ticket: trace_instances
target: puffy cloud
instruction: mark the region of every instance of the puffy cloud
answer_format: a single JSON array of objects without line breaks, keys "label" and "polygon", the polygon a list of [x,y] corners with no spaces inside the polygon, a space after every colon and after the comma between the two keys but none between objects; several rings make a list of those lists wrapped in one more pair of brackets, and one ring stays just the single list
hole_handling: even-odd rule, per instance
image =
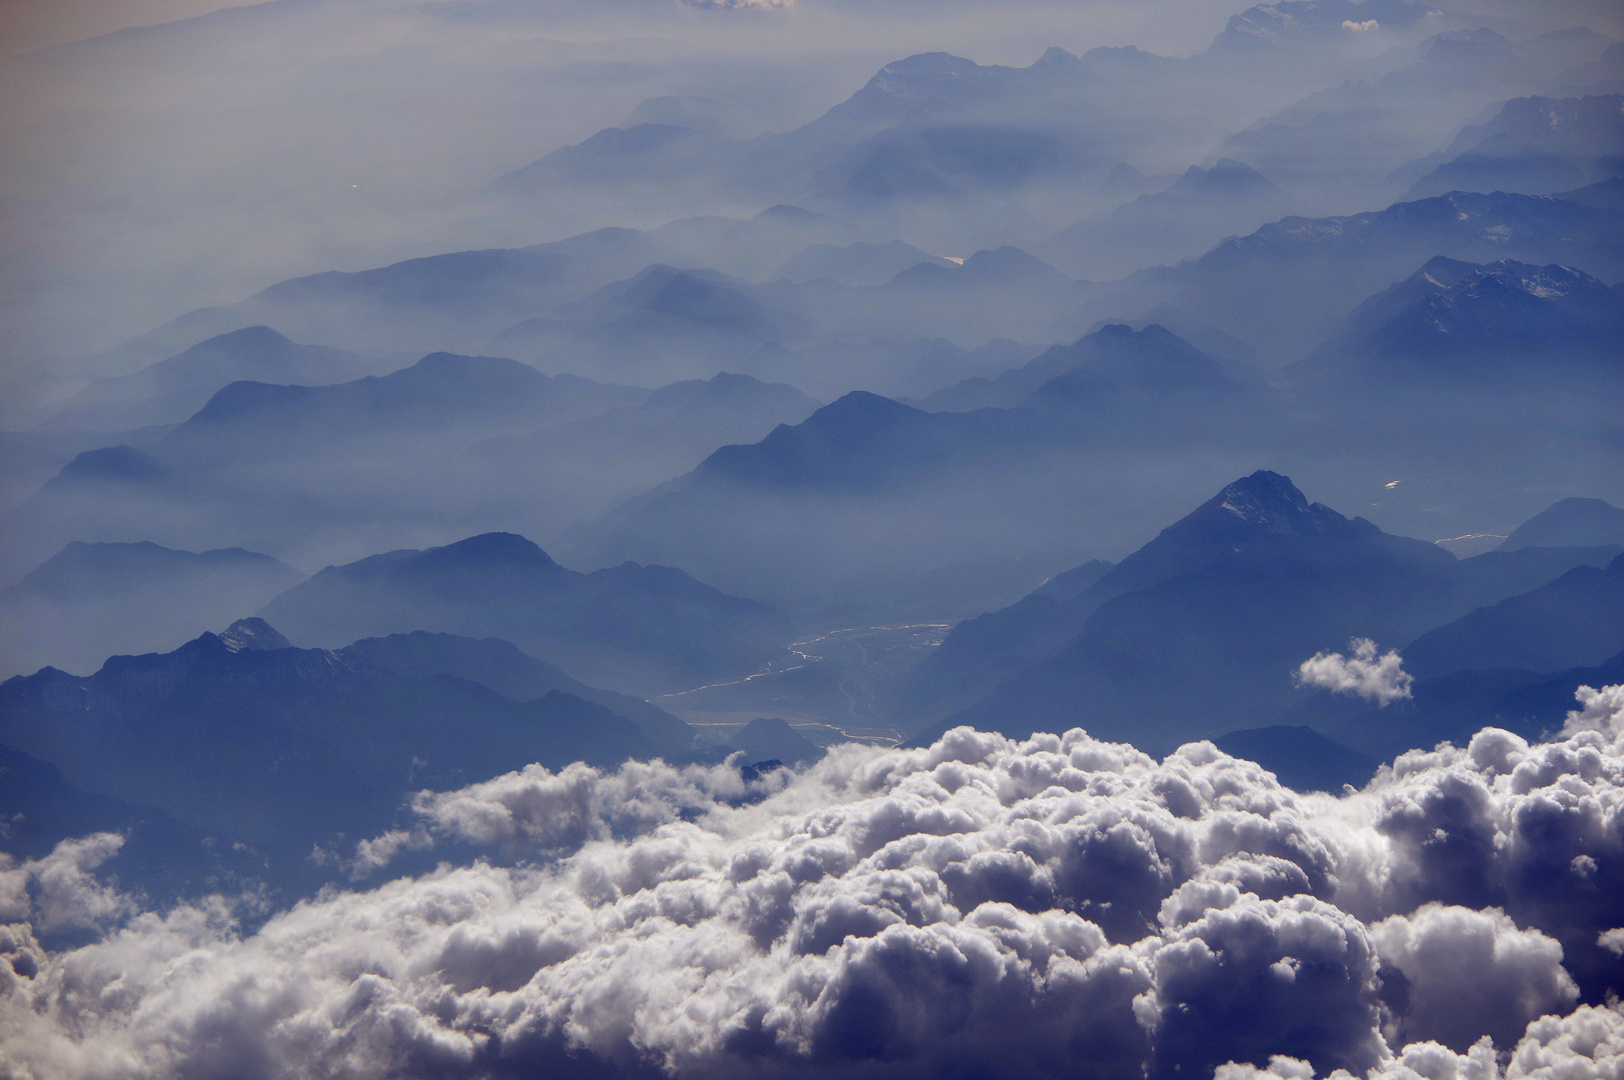
[{"label": "puffy cloud", "polygon": [[[1364,1080],[1624,1080],[1624,1013],[1615,1005],[1607,1007],[1581,1006],[1567,1016],[1547,1016],[1532,1022],[1502,1068],[1487,1038],[1473,1045],[1466,1054],[1457,1054],[1433,1042],[1408,1045],[1392,1059],[1367,1074]],[[1280,1055],[1264,1068],[1235,1064],[1218,1069],[1214,1080],[1312,1080],[1317,1075],[1308,1063]],[[1338,1070],[1324,1080],[1354,1080],[1354,1075]]]},{"label": "puffy cloud", "polygon": [[[1342,30],[1357,33],[1370,33],[1380,29],[1378,21],[1373,19],[1357,22],[1346,19],[1342,24]],[[1395,485],[1387,484],[1388,488]]]},{"label": "puffy cloud", "polygon": [[1530,1025],[1527,1034],[1514,1051],[1506,1071],[1506,1080],[1624,1080],[1624,1012],[1615,1004],[1604,1008],[1586,1006],[1565,1017],[1547,1016]]},{"label": "puffy cloud", "polygon": [[776,1077],[1067,1076],[1483,1080],[1617,1077],[1623,1016],[1597,1004],[1624,986],[1607,932],[1624,922],[1624,735],[1593,726],[1539,746],[1490,728],[1466,745],[1403,755],[1358,793],[1297,795],[1258,766],[1195,742],[1161,760],[1075,731],[1020,741],[959,727],[926,749],[838,748],[800,773],[785,769],[747,785],[735,771],[634,763],[616,771],[531,769],[415,800],[416,824],[357,848],[356,870],[382,868],[394,850],[419,846],[483,856],[363,890],[326,892],[245,931],[217,901],[135,916],[93,944],[47,956],[24,924],[0,935],[0,1073],[70,1076],[486,1075]]},{"label": "puffy cloud", "polygon": [[0,852],[0,920],[28,921],[45,933],[68,930],[101,929],[136,911],[136,900],[97,880],[92,872],[119,853],[125,838],[114,833],[100,833],[81,838],[62,841],[44,858],[18,862]]},{"label": "puffy cloud", "polygon": [[1499,909],[1476,910],[1428,903],[1412,915],[1394,915],[1370,928],[1381,960],[1397,970],[1393,978],[1403,1008],[1393,1025],[1393,1043],[1435,1041],[1464,1052],[1486,1033],[1503,1046],[1513,1044],[1531,1021],[1552,1012],[1567,1012],[1579,994],[1577,987],[1562,965],[1563,952],[1559,942],[1534,929],[1520,929]]},{"label": "puffy cloud", "polygon": [[1597,731],[1607,734],[1616,734],[1624,729],[1624,685],[1615,685],[1598,690],[1589,686],[1580,686],[1575,692],[1581,708],[1567,713],[1563,734],[1569,736],[1584,731]]},{"label": "puffy cloud", "polygon": [[1395,701],[1410,699],[1413,677],[1401,669],[1402,659],[1395,649],[1377,657],[1377,645],[1369,638],[1355,638],[1350,641],[1351,656],[1323,650],[1301,664],[1296,673],[1297,682],[1301,685],[1328,689],[1335,693],[1352,694],[1376,702],[1381,708]]}]

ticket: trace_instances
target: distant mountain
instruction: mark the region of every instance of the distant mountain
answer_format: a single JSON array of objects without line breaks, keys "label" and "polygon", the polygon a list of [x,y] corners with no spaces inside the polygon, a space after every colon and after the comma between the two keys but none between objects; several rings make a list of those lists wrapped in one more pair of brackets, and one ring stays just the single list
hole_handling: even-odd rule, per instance
[{"label": "distant mountain", "polygon": [[[1290,678],[1297,664],[1322,649],[1342,649],[1354,635],[1397,646],[1483,602],[1480,597],[1513,595],[1531,580],[1545,581],[1593,556],[1593,552],[1534,549],[1459,562],[1435,545],[1383,533],[1370,523],[1308,502],[1285,477],[1262,471],[1235,483],[1106,573],[1065,606],[1073,623],[1082,614],[1081,630],[1050,656],[1010,676],[979,703],[927,729],[919,738],[964,721],[1016,734],[1081,725],[1102,736],[1162,749],[1192,737],[1207,737],[1256,717],[1276,715],[1297,696]],[[1012,609],[995,620],[1001,629],[962,664],[996,671],[1026,632],[1032,641],[1056,621],[1053,612],[1033,606],[1029,618]],[[925,682],[914,686],[916,701],[932,690]]]},{"label": "distant mountain", "polygon": [[701,464],[695,475],[700,482],[713,480],[772,490],[872,491],[987,451],[1015,431],[1006,414],[989,411],[961,419],[958,415],[925,413],[880,396],[855,391],[822,408],[801,424],[780,426],[755,445],[721,447]]},{"label": "distant mountain", "polygon": [[594,684],[640,694],[686,689],[731,673],[748,672],[773,655],[789,633],[783,617],[767,605],[722,593],[670,567],[627,564],[583,574],[563,568],[532,542],[511,534],[487,534],[426,551],[401,550],[326,569],[266,605],[261,614],[299,643],[334,646],[354,639],[420,630],[502,637]]},{"label": "distant mountain", "polygon": [[1046,291],[1065,289],[1072,283],[1067,276],[1040,259],[1019,248],[1007,245],[997,249],[979,251],[956,265],[927,262],[908,268],[889,282],[893,290],[915,289],[954,290],[1012,289]]},{"label": "distant mountain", "polygon": [[1228,239],[1197,259],[1177,266],[1144,271],[1108,288],[1095,287],[1072,314],[1050,329],[1055,334],[1075,333],[1102,318],[1124,320],[1162,305],[1250,344],[1264,362],[1274,367],[1299,359],[1327,338],[1363,299],[1405,277],[1435,256],[1479,264],[1508,259],[1534,265],[1558,264],[1609,281],[1624,275],[1624,211],[1554,198],[1501,193],[1485,194],[1456,193],[1345,217],[1282,219],[1245,236]]},{"label": "distant mountain", "polygon": [[[972,381],[929,396],[926,405],[940,408],[958,398],[975,407],[974,397],[1019,404],[1022,409],[986,408],[960,413],[926,413],[870,393],[852,393],[813,414],[804,424],[779,429],[755,446],[723,447],[703,463],[697,474],[753,485],[868,490],[959,462],[1034,445],[1076,439],[1071,420],[1079,413],[1095,414],[1107,425],[1193,403],[1212,411],[1247,389],[1218,362],[1156,325],[1138,333],[1124,326],[1109,326],[1067,347],[1054,347],[1030,363],[993,381]],[[1100,434],[1095,426],[1080,433],[1083,438]]]},{"label": "distant mountain", "polygon": [[1293,384],[1328,383],[1341,395],[1365,386],[1387,396],[1393,389],[1447,391],[1503,389],[1511,385],[1544,392],[1557,389],[1597,391],[1609,385],[1624,391],[1624,373],[1617,364],[1618,341],[1624,338],[1624,295],[1585,272],[1558,265],[1534,266],[1506,259],[1480,266],[1439,256],[1405,279],[1358,305],[1328,342],[1282,374]]},{"label": "distant mountain", "polygon": [[559,148],[539,160],[500,177],[494,185],[497,190],[517,195],[542,192],[562,183],[665,183],[701,172],[713,166],[718,151],[726,152],[732,142],[715,126],[644,122],[602,130],[580,143]]},{"label": "distant mountain", "polygon": [[98,362],[111,375],[122,375],[217,335],[246,325],[263,324],[291,337],[375,355],[403,352],[420,355],[426,350],[468,351],[483,346],[493,335],[523,319],[537,316],[671,256],[645,234],[634,229],[610,228],[528,248],[457,252],[420,258],[357,272],[331,271],[283,281],[239,303],[191,312],[129,342]]},{"label": "distant mountain", "polygon": [[[1517,43],[1484,26],[1435,33],[1411,51],[1395,49],[1339,82],[1334,81],[1224,140],[1218,152],[1248,163],[1291,190],[1329,210],[1398,198],[1418,177],[1448,158],[1437,150],[1486,109],[1498,108],[1509,95],[1543,93],[1577,67],[1597,58],[1611,39],[1579,29],[1554,32]],[[1395,67],[1392,58],[1409,59]]]},{"label": "distant mountain", "polygon": [[178,487],[174,469],[146,452],[124,444],[79,452],[6,515],[6,528],[0,531],[0,577],[17,579],[81,536],[135,541],[145,533],[179,543],[160,530],[147,531],[138,516],[129,512],[133,506],[161,505],[173,516],[172,498]]},{"label": "distant mountain", "polygon": [[1279,49],[1302,43],[1318,43],[1345,39],[1349,32],[1344,24],[1376,20],[1381,27],[1407,28],[1421,21],[1429,13],[1425,5],[1403,0],[1288,0],[1284,3],[1255,6],[1231,17],[1212,44],[1211,49],[1248,53],[1269,49]]},{"label": "distant mountain", "polygon": [[1022,344],[1007,338],[996,338],[970,350],[942,337],[914,340],[881,339],[860,343],[834,341],[794,350],[770,342],[745,362],[745,369],[758,378],[790,382],[810,393],[831,400],[853,390],[864,390],[937,412],[916,399],[968,378],[987,377],[1029,361],[1042,350],[1042,346]]},{"label": "distant mountain", "polygon": [[[692,745],[695,731],[681,720],[639,698],[585,685],[555,666],[523,652],[509,642],[495,638],[477,639],[420,631],[362,639],[338,651],[340,655],[379,672],[415,679],[444,675],[479,683],[514,701],[532,701],[558,690],[606,708],[634,723],[654,752],[670,756],[686,752]],[[246,627],[270,630],[268,624],[258,618],[239,621],[223,638],[229,642]],[[277,642],[269,647],[292,647],[276,633]]]},{"label": "distant mountain", "polygon": [[82,389],[43,427],[115,430],[179,423],[198,411],[214,393],[233,382],[244,381],[283,384],[326,385],[384,373],[380,362],[338,349],[296,344],[267,326],[254,326],[216,336],[131,375],[99,380]]},{"label": "distant mountain", "polygon": [[974,378],[949,386],[924,398],[919,404],[927,410],[961,412],[985,407],[1008,408],[1024,404],[1047,385],[1042,400],[1053,402],[1087,393],[1116,397],[1111,406],[1119,409],[1122,397],[1145,399],[1165,395],[1228,395],[1240,387],[1225,365],[1159,325],[1151,324],[1138,332],[1122,324],[1109,324],[1069,345],[1054,345],[1030,362],[993,378]]},{"label": "distant mountain", "polygon": [[825,586],[828,574],[908,575],[988,557],[1035,556],[1076,549],[1078,530],[1100,526],[1099,500],[1134,499],[1135,476],[1162,455],[1186,453],[1193,445],[1214,448],[1213,467],[1237,444],[1267,437],[1271,391],[1228,374],[1222,365],[1160,329],[1109,328],[1056,360],[1057,375],[1040,365],[1030,381],[1047,376],[1020,407],[930,413],[863,391],[845,395],[793,427],[781,427],[754,445],[721,447],[688,475],[662,485],[568,534],[565,541],[580,559],[677,562],[733,589],[784,598],[777,590],[792,566],[809,592]]},{"label": "distant mountain", "polygon": [[773,271],[772,277],[797,282],[826,279],[853,286],[877,286],[885,283],[903,271],[920,264],[948,267],[954,265],[948,260],[928,253],[901,240],[893,240],[885,244],[858,243],[842,246],[815,244],[802,249]]},{"label": "distant mountain", "polygon": [[1624,42],[1612,41],[1606,45],[1600,56],[1568,72],[1563,76],[1551,82],[1546,92],[1559,96],[1615,93],[1624,87]]},{"label": "distant mountain", "polygon": [[1249,165],[1225,157],[1208,168],[1193,165],[1167,189],[1143,196],[1094,218],[1065,228],[1042,250],[1080,277],[1109,279],[1149,266],[1170,264],[1199,255],[1229,235],[1244,234],[1302,208],[1297,200]]},{"label": "distant mountain", "polygon": [[463,448],[496,435],[529,431],[642,401],[648,391],[564,375],[550,376],[511,359],[435,354],[386,376],[318,387],[235,382],[218,391],[196,414],[140,449],[108,446],[79,455],[11,512],[0,535],[0,574],[21,574],[73,540],[149,540],[177,548],[251,546],[314,564],[354,555],[359,538],[370,534],[394,544],[432,542],[489,528],[559,528],[580,515],[580,505],[564,505],[543,486],[519,513],[512,510],[511,491],[481,506],[464,474]]},{"label": "distant mountain", "polygon": [[[713,271],[684,271],[658,263],[625,280],[607,285],[582,300],[557,309],[566,337],[548,354],[547,363],[600,372],[645,383],[684,377],[703,370],[707,376],[754,352],[766,342],[795,333],[794,313],[763,301],[750,283]],[[496,340],[500,346],[522,345],[525,330],[514,326]]]},{"label": "distant mountain", "polygon": [[1514,529],[1498,548],[1503,551],[1512,551],[1528,547],[1583,547],[1607,545],[1624,545],[1624,510],[1599,499],[1583,498],[1569,498],[1560,500]]},{"label": "distant mountain", "polygon": [[568,375],[548,376],[513,359],[434,353],[411,366],[384,376],[321,387],[272,385],[237,381],[212,396],[204,407],[156,444],[157,453],[167,458],[217,464],[241,455],[308,454],[340,442],[391,435],[420,441],[427,432],[465,426],[483,433],[561,422],[641,400],[646,392]]},{"label": "distant mountain", "polygon": [[649,236],[664,248],[693,263],[754,280],[771,279],[781,276],[770,271],[806,248],[857,248],[880,247],[860,242],[867,239],[868,231],[846,220],[787,203],[772,206],[748,219],[714,216],[680,219],[651,230]]},{"label": "distant mountain", "polygon": [[476,444],[469,452],[471,482],[488,488],[493,500],[542,478],[552,489],[573,494],[578,500],[577,517],[595,514],[670,477],[690,471],[719,446],[757,441],[781,424],[797,424],[819,407],[819,402],[784,383],[767,384],[748,376],[724,373],[707,380],[680,381],[653,392],[641,402],[523,435],[499,437]]},{"label": "distant mountain", "polygon": [[[1289,45],[1261,53],[1215,47],[1191,61],[1161,57],[1133,48],[1098,48],[1078,56],[1054,47],[1026,67],[986,65],[946,53],[924,53],[888,62],[852,96],[800,128],[750,139],[732,140],[701,109],[664,108],[642,112],[503,178],[497,187],[525,200],[545,197],[545,190],[631,185],[663,195],[677,188],[720,207],[746,198],[798,203],[864,225],[871,234],[831,243],[929,233],[952,249],[972,250],[1032,225],[1034,217],[1015,201],[1028,194],[1076,202],[1079,193],[1110,188],[1109,178],[1147,141],[1146,131],[1171,132],[1195,145],[1209,144],[1215,126],[1280,108],[1282,91],[1273,76],[1317,61],[1334,69],[1342,54],[1358,52],[1370,39],[1347,31],[1338,18],[1324,35],[1301,31],[1323,19],[1322,4],[1288,4],[1253,11],[1253,18],[1290,22]],[[1383,30],[1386,43],[1412,39],[1406,18]],[[743,274],[742,264],[704,260],[707,264]],[[1244,67],[1252,79],[1233,78]]]},{"label": "distant mountain", "polygon": [[1405,650],[1407,669],[1425,679],[1457,670],[1516,668],[1534,671],[1557,671],[1569,668],[1595,665],[1624,649],[1624,555],[1619,555],[1604,568],[1578,566],[1544,586],[1476,610],[1415,639]]},{"label": "distant mountain", "polygon": [[1451,191],[1508,191],[1539,195],[1560,192],[1624,174],[1624,93],[1561,99],[1534,97],[1512,99],[1488,123],[1464,128],[1443,155],[1448,159],[1412,184],[1405,198],[1425,198]]},{"label": "distant mountain", "polygon": [[209,627],[218,626],[259,607],[273,597],[304,580],[305,575],[268,556],[237,549],[191,552],[174,550],[151,543],[87,543],[74,542],[11,586],[0,591],[0,637],[5,657],[0,675],[27,673],[48,665],[70,670],[93,671],[110,655],[160,651],[173,648]]},{"label": "distant mountain", "polygon": [[[961,351],[994,338],[1028,337],[1068,309],[1074,301],[1071,279],[1018,247],[974,252],[959,265],[947,260],[912,264],[881,286],[850,286],[826,279],[796,282],[782,278],[762,285],[712,270],[687,270],[656,263],[628,279],[612,283],[579,302],[558,306],[550,316],[514,324],[493,340],[491,350],[507,355],[534,356],[548,369],[587,370],[644,384],[686,378],[708,378],[723,369],[802,384],[794,376],[754,365],[753,359],[764,351],[863,347],[844,344],[946,339]],[[855,387],[847,383],[833,388],[836,393]]]},{"label": "distant mountain", "polygon": [[0,741],[55,766],[67,782],[90,792],[154,808],[192,828],[226,835],[259,851],[283,874],[298,874],[316,844],[332,845],[347,857],[349,842],[386,830],[410,793],[425,788],[455,787],[536,762],[556,769],[578,759],[606,767],[653,751],[634,723],[604,707],[557,689],[523,704],[468,679],[424,671],[409,675],[368,659],[392,644],[333,652],[282,647],[266,626],[205,635],[168,654],[112,658],[94,675],[80,678],[51,669],[0,683]]}]

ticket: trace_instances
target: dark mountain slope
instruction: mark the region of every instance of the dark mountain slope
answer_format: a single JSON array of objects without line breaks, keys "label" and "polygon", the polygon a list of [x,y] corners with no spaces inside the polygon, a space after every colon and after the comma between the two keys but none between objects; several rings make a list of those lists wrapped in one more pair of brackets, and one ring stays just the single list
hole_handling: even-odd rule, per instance
[{"label": "dark mountain slope", "polygon": [[1357,306],[1331,340],[1282,374],[1295,385],[1322,383],[1340,395],[1360,387],[1439,391],[1495,391],[1516,387],[1548,392],[1558,389],[1600,389],[1605,383],[1624,389],[1618,342],[1624,339],[1624,296],[1589,274],[1559,265],[1533,266],[1507,259],[1480,266],[1438,256],[1419,270]]},{"label": "dark mountain slope", "polygon": [[1009,607],[969,619],[955,626],[940,646],[922,659],[910,675],[906,705],[915,716],[925,720],[957,711],[977,702],[1008,677],[1051,656],[1079,633],[1093,607],[1078,600],[1113,567],[1111,563],[1095,559],[1061,575]]},{"label": "dark mountain slope", "polygon": [[1477,610],[1416,638],[1405,651],[1406,666],[1413,674],[1425,678],[1463,669],[1518,668],[1534,671],[1552,671],[1594,665],[1624,649],[1624,558],[1621,554],[1603,568],[1580,566],[1542,587]]},{"label": "dark mountain slope", "polygon": [[299,642],[335,646],[345,641],[423,629],[475,637],[500,636],[596,684],[644,694],[688,688],[727,673],[751,670],[774,653],[789,631],[781,615],[766,605],[720,592],[671,567],[626,564],[585,574],[565,569],[529,540],[510,534],[485,534],[437,549],[397,551],[326,569],[266,605],[261,614]]},{"label": "dark mountain slope", "polygon": [[[509,642],[496,638],[477,639],[419,631],[362,639],[337,652],[344,657],[358,662],[369,669],[408,679],[445,675],[479,683],[514,701],[531,701],[557,690],[602,706],[634,723],[656,753],[674,755],[690,749],[694,731],[683,721],[639,698],[585,685],[555,666],[523,652]],[[267,626],[258,618],[241,622]]]},{"label": "dark mountain slope", "polygon": [[1352,748],[1333,741],[1307,726],[1274,725],[1266,727],[1235,731],[1214,740],[1219,749],[1230,755],[1255,761],[1276,774],[1282,783],[1298,791],[1324,791],[1339,793],[1345,783],[1361,788],[1375,772],[1376,760]]},{"label": "dark mountain slope", "polygon": [[523,704],[477,683],[445,674],[404,675],[368,661],[379,647],[334,652],[289,648],[267,627],[238,625],[224,635],[206,634],[169,654],[113,657],[95,675],[79,678],[51,669],[0,684],[0,740],[57,767],[68,782],[91,792],[151,806],[194,828],[227,834],[281,860],[303,860],[317,842],[377,835],[413,790],[461,785],[538,761],[555,769],[578,759],[606,766],[653,750],[632,722],[596,704],[557,690]]},{"label": "dark mountain slope", "polygon": [[162,905],[214,891],[251,887],[263,875],[263,861],[233,845],[229,836],[208,833],[179,822],[159,810],[79,789],[66,781],[58,767],[6,746],[0,746],[0,814],[8,824],[3,839],[5,853],[19,859],[42,858],[63,840],[81,839],[103,831],[120,834],[124,841],[115,857],[99,869],[99,876],[125,891],[143,894],[149,903]]},{"label": "dark mountain slope", "polygon": [[[1308,502],[1284,477],[1262,471],[1234,484],[1127,558],[1066,604],[1064,621],[1049,612],[1028,632],[1011,608],[1003,636],[988,651],[957,658],[963,670],[994,671],[1007,664],[1024,631],[1040,636],[1044,627],[1081,623],[1080,631],[1046,658],[1005,679],[986,699],[919,736],[960,721],[994,726],[1015,734],[1080,725],[1104,735],[1162,748],[1280,713],[1296,697],[1291,678],[1297,664],[1322,649],[1342,649],[1353,635],[1371,637],[1385,645],[1399,645],[1493,596],[1503,597],[1594,556],[1594,552],[1529,549],[1514,561],[1482,557],[1460,563],[1435,545],[1383,533],[1368,522]],[[922,666],[915,700],[940,692],[928,681],[934,670]]]}]

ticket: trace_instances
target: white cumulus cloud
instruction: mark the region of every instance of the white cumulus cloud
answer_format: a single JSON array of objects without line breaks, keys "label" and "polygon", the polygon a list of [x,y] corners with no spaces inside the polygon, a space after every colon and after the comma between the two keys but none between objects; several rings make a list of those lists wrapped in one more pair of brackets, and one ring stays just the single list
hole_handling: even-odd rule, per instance
[{"label": "white cumulus cloud", "polygon": [[382,873],[395,849],[483,850],[471,863],[309,899],[247,931],[219,901],[127,916],[97,942],[50,955],[36,941],[37,910],[0,934],[0,1074],[64,1077],[664,1076],[682,1078],[1003,1076],[1365,1078],[1373,1080],[1619,1080],[1624,1016],[1600,1002],[1623,985],[1607,931],[1624,925],[1624,734],[1591,728],[1539,745],[1489,727],[1465,745],[1403,755],[1351,795],[1295,794],[1258,766],[1194,742],[1161,760],[1076,730],[1023,741],[957,728],[926,749],[838,748],[816,765],[749,786],[732,771],[637,763],[618,770],[528,768],[469,788],[420,796],[411,828],[357,849],[366,867]]},{"label": "white cumulus cloud", "polygon": [[1410,699],[1413,677],[1402,670],[1402,659],[1395,649],[1378,656],[1375,642],[1367,638],[1354,638],[1350,643],[1351,656],[1336,652],[1322,651],[1300,664],[1295,675],[1299,685],[1324,688],[1336,693],[1351,694],[1376,702],[1381,708],[1395,701]]}]

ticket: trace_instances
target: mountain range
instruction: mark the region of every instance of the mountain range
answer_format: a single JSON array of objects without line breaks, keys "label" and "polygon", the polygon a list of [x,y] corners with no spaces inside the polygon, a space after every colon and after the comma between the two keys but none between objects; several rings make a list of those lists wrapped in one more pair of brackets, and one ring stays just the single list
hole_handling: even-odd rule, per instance
[{"label": "mountain range", "polygon": [[1273,368],[1301,358],[1329,336],[1363,299],[1406,277],[1435,256],[1482,264],[1507,259],[1538,265],[1559,264],[1607,281],[1624,276],[1624,211],[1574,197],[1456,193],[1393,205],[1383,210],[1326,218],[1287,217],[1244,236],[1227,239],[1200,257],[1177,266],[1139,272],[1110,287],[1092,287],[1054,332],[1087,326],[1099,319],[1129,319],[1163,308],[1250,344],[1264,364]]},{"label": "mountain range", "polygon": [[1561,99],[1534,97],[1512,99],[1487,124],[1465,127],[1450,146],[1440,153],[1447,159],[1412,184],[1406,197],[1423,198],[1451,191],[1515,191],[1530,194],[1552,194],[1624,175],[1624,93]]},{"label": "mountain range", "polygon": [[1283,378],[1298,385],[1321,382],[1339,396],[1377,387],[1380,393],[1429,391],[1447,393],[1499,391],[1512,386],[1527,394],[1560,391],[1584,395],[1624,388],[1615,345],[1624,333],[1624,294],[1585,272],[1560,265],[1535,266],[1508,259],[1482,265],[1436,256],[1408,277],[1362,302],[1329,340],[1283,373]]},{"label": "mountain range", "polygon": [[1208,167],[1192,166],[1164,190],[1147,194],[1064,229],[1042,250],[1077,276],[1096,280],[1115,278],[1150,265],[1170,265],[1199,255],[1229,236],[1252,232],[1260,226],[1302,209],[1300,202],[1251,166],[1224,156]]},{"label": "mountain range", "polygon": [[303,574],[269,556],[238,549],[211,550],[198,553],[170,549],[151,543],[73,543],[0,593],[0,638],[5,659],[0,675],[26,674],[46,665],[72,670],[93,671],[110,655],[160,651],[174,647],[207,629],[252,611],[305,579]]},{"label": "mountain range", "polygon": [[1213,735],[1282,713],[1297,696],[1290,677],[1299,662],[1362,637],[1401,647],[1480,606],[1573,578],[1613,573],[1595,567],[1617,554],[1613,548],[1528,548],[1459,560],[1435,545],[1385,534],[1368,522],[1310,502],[1282,475],[1261,471],[1234,483],[1060,604],[1028,602],[955,628],[937,658],[918,667],[909,695],[915,708],[953,714],[925,729],[922,739],[962,721],[1015,734],[1077,726],[1153,748]]},{"label": "mountain range", "polygon": [[[209,632],[167,654],[111,657],[93,676],[76,677],[51,668],[0,684],[0,743],[46,763],[78,789],[152,811],[200,833],[222,835],[252,851],[262,873],[298,881],[310,874],[313,844],[336,848],[346,838],[374,836],[388,827],[413,791],[471,783],[536,761],[555,769],[580,759],[603,767],[656,752],[645,728],[674,749],[692,739],[684,724],[638,701],[641,725],[560,685],[602,697],[504,643],[421,634],[360,642],[340,650],[296,649],[262,620],[245,620],[218,635]],[[538,697],[514,700],[488,684]]]},{"label": "mountain range", "polygon": [[686,689],[734,673],[747,673],[775,654],[788,637],[786,617],[768,605],[721,592],[672,567],[626,563],[584,574],[561,567],[534,543],[513,534],[493,533],[426,550],[400,550],[325,569],[266,604],[259,614],[300,643],[331,648],[361,638],[422,630],[504,638],[589,682],[640,695]]},{"label": "mountain range", "polygon": [[390,362],[371,359],[343,350],[313,345],[299,345],[266,326],[251,326],[215,336],[129,375],[97,380],[82,389],[42,426],[59,429],[95,429],[113,431],[180,423],[197,412],[214,394],[232,382],[243,381],[278,384],[327,385],[387,373]]},{"label": "mountain range", "polygon": [[[1506,97],[1522,94],[1608,93],[1608,73],[1596,63],[1613,41],[1584,27],[1558,30],[1516,42],[1486,25],[1440,32],[1412,47],[1400,47],[1371,58],[1341,82],[1334,81],[1224,139],[1217,152],[1247,163],[1325,212],[1342,212],[1370,204],[1372,195],[1387,201],[1397,200],[1423,174],[1448,159],[1443,147],[1473,129],[1485,112],[1504,109]],[[1453,187],[1486,192],[1497,188],[1455,183],[1407,196],[1444,194]],[[1530,189],[1500,185],[1499,190],[1546,194],[1563,188]]]}]

